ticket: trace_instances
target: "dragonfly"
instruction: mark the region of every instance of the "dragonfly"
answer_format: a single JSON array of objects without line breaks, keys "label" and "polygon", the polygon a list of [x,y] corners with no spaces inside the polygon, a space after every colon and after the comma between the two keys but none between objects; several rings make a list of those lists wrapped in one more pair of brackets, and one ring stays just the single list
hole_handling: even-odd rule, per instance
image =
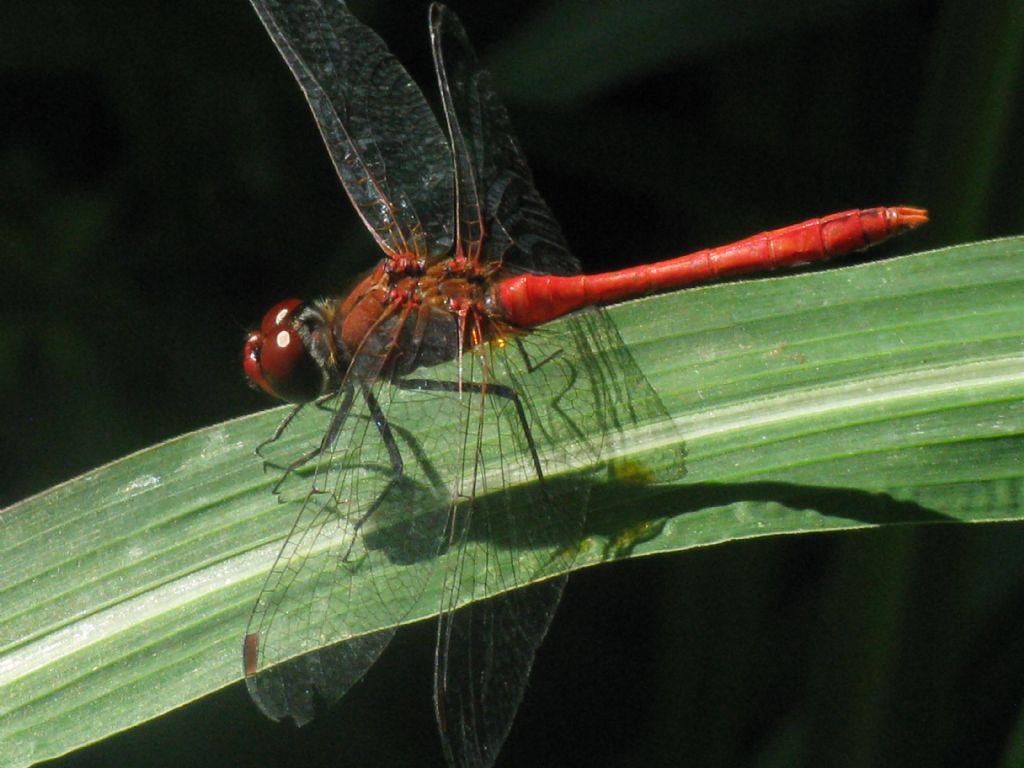
[{"label": "dragonfly", "polygon": [[[382,252],[382,258],[343,295],[312,301],[288,299],[272,307],[244,343],[243,368],[252,386],[296,406],[258,452],[283,472],[274,490],[299,509],[251,613],[243,644],[243,670],[250,695],[266,715],[303,724],[359,681],[387,646],[397,626],[433,612],[439,614],[434,665],[434,706],[446,760],[457,767],[493,765],[521,702],[535,655],[555,612],[584,535],[589,494],[617,458],[638,455],[650,482],[682,471],[682,442],[662,434],[670,419],[601,305],[719,278],[819,261],[862,249],[926,222],[926,211],[908,206],[846,211],[672,259],[608,273],[585,275],[539,191],[487,71],[481,67],[457,16],[440,3],[429,6],[429,28],[442,120],[384,42],[339,0],[250,0],[305,96],[340,180],[356,212]],[[310,416],[323,422],[322,435],[309,446],[288,441],[296,420]]]}]

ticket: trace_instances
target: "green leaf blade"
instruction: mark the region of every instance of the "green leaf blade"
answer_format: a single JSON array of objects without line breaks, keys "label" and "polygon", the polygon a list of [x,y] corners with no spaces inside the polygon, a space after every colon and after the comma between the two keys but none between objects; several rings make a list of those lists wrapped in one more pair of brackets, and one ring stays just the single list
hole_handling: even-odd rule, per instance
[{"label": "green leaf blade", "polygon": [[[594,512],[576,567],[614,558],[683,550],[742,538],[912,523],[1024,519],[1024,285],[1021,268],[1024,238],[961,247],[831,271],[709,287],[623,305],[611,310],[624,338],[676,422],[636,445],[638,457],[658,440],[686,439],[688,473],[678,483],[655,487],[609,484]],[[69,751],[217,690],[241,677],[240,640],[249,610],[295,513],[269,492],[276,476],[263,473],[251,449],[271,432],[283,413],[277,410],[217,425],[135,454],[0,512],[0,745],[3,765],[24,765]],[[302,426],[307,438],[323,426],[312,418]]]}]

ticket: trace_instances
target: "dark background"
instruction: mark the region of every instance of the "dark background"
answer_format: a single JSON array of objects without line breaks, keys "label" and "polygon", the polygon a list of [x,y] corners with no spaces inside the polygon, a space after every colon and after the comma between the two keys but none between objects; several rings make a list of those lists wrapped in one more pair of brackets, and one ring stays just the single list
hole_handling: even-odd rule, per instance
[{"label": "dark background", "polygon": [[[245,0],[21,3],[0,2],[0,249],[0,390],[6,409],[0,428],[0,506],[163,439],[268,405],[242,381],[239,362],[244,330],[280,297],[328,294],[375,260],[373,245],[348,207],[301,95]],[[927,206],[934,222],[914,237],[914,249],[1024,232],[1023,78],[1024,12],[1016,1],[976,2],[832,0],[828,2],[453,2],[484,59],[492,66],[542,190],[588,269],[665,257],[844,208],[899,203]],[[499,765],[996,765],[1012,740],[1024,751],[1024,596],[1024,530],[1010,525],[890,531],[752,542],[596,569],[573,577]],[[429,702],[432,626],[407,630],[366,680],[328,715],[300,732],[262,720],[240,685],[59,761],[59,765],[435,765],[441,758]],[[424,2],[380,0],[353,4],[433,96]]]}]

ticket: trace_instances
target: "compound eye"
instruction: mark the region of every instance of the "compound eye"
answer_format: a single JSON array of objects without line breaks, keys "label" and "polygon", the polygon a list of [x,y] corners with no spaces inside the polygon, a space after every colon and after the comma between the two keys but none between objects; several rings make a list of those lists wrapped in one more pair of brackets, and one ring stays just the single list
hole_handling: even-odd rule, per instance
[{"label": "compound eye", "polygon": [[302,306],[302,301],[294,298],[281,301],[266,312],[261,322],[260,331],[265,337],[269,337],[276,329],[282,326],[290,325],[293,317],[297,309]]},{"label": "compound eye", "polygon": [[248,333],[243,351],[243,370],[250,384],[257,387],[272,397],[278,397],[264,375],[261,367],[262,335],[258,330]]},{"label": "compound eye", "polygon": [[317,398],[322,387],[323,376],[317,364],[310,354],[293,322],[295,310],[303,304],[298,300],[290,299],[276,305],[265,314],[259,330],[251,332],[247,337],[243,352],[243,369],[249,381],[271,396],[290,402],[307,402]]}]

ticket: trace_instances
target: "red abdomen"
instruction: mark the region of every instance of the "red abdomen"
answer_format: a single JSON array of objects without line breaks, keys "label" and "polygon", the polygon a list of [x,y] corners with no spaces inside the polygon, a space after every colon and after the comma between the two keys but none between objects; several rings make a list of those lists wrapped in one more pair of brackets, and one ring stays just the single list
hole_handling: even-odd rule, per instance
[{"label": "red abdomen", "polygon": [[721,247],[700,251],[663,261],[595,275],[552,276],[548,275],[520,275],[501,281],[494,294],[504,321],[516,326],[527,328],[536,326],[588,305],[605,304],[658,292],[678,289],[693,284],[755,271],[764,271],[825,260],[866,248],[904,231],[918,227],[927,221],[927,212],[922,209],[907,207],[880,207],[838,213],[767,232]]}]

